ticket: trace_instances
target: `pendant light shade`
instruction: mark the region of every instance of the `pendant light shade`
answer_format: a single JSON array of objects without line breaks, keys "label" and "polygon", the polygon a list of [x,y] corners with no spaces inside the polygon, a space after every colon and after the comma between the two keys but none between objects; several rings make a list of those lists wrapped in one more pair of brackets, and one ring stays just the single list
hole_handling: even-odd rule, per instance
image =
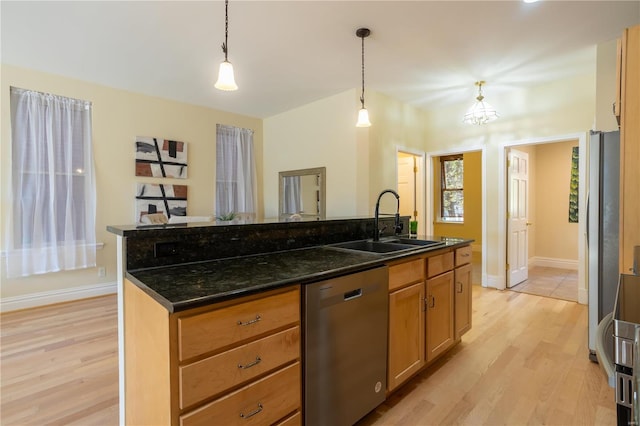
[{"label": "pendant light shade", "polygon": [[220,65],[219,70],[218,79],[214,86],[217,89],[225,91],[234,91],[239,88],[235,82],[233,67],[232,65],[228,60],[228,0],[225,0],[225,40],[222,45],[222,50],[225,56],[224,60]]},{"label": "pendant light shade", "polygon": [[464,117],[463,122],[467,124],[482,125],[495,120],[500,116],[491,105],[484,101],[484,97],[482,94],[482,85],[486,83],[483,81],[479,81],[474,84],[479,87],[479,93],[474,104],[468,110]]},{"label": "pendant light shade", "polygon": [[368,112],[365,107],[364,98],[364,86],[365,88],[364,79],[364,39],[370,35],[370,30],[366,28],[359,28],[356,32],[357,37],[361,38],[362,42],[362,90],[360,99],[361,103],[361,108],[358,115],[358,120],[355,127],[370,127],[371,125]]},{"label": "pendant light shade", "polygon": [[358,120],[356,126],[357,127],[370,127],[371,123],[369,119],[369,115],[367,109],[363,107],[359,111],[358,116]]},{"label": "pendant light shade", "polygon": [[217,82],[215,84],[215,88],[225,91],[234,91],[239,88],[235,82],[234,73],[233,67],[231,63],[225,60],[220,64],[218,78]]}]

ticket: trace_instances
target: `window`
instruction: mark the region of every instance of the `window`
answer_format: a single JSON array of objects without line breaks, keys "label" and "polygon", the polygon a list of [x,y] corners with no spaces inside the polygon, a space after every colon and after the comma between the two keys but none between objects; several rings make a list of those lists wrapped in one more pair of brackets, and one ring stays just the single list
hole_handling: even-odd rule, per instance
[{"label": "window", "polygon": [[95,187],[93,167],[91,132],[91,102],[84,101],[12,87],[10,96],[12,140],[12,214],[9,221],[10,231],[6,233],[9,240],[6,246],[14,248],[7,256],[8,277],[24,276],[41,273],[95,266]]},{"label": "window", "polygon": [[257,195],[256,191],[257,183],[253,144],[253,130],[223,125],[217,125],[216,134],[216,217],[225,220],[236,218],[245,219],[255,219],[257,208]]},{"label": "window", "polygon": [[440,158],[441,170],[441,190],[440,192],[441,220],[452,222],[463,222],[464,218],[464,198],[463,183],[464,169],[463,154],[446,156]]}]

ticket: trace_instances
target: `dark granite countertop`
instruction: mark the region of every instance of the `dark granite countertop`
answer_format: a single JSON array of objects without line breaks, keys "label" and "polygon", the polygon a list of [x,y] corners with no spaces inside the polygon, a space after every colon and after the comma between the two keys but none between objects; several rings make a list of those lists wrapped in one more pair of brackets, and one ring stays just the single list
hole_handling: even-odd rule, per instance
[{"label": "dark granite countertop", "polygon": [[473,240],[453,238],[442,238],[446,245],[427,248],[419,248],[406,252],[386,254],[382,255],[348,250],[342,250],[324,246],[192,263],[127,271],[126,275],[129,279],[171,312],[176,312],[258,292],[293,284],[305,284],[371,268],[405,257],[436,250],[468,244]]}]

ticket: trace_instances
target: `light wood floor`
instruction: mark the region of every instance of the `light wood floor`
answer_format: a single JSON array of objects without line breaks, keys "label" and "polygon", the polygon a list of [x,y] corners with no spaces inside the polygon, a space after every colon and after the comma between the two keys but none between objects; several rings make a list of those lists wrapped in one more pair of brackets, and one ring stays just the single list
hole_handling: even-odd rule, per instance
[{"label": "light wood floor", "polygon": [[115,295],[21,311],[1,314],[0,381],[0,424],[4,426],[23,425],[117,425],[118,418],[117,304]]},{"label": "light wood floor", "polygon": [[[572,302],[507,291],[502,292],[473,286],[473,328],[463,337],[463,341],[444,358],[404,386],[362,421],[360,425],[404,425],[411,426],[461,424],[476,425],[523,424],[570,425],[599,425],[616,424],[613,394],[597,365],[590,362],[587,356],[587,307]],[[4,426],[53,424],[116,425],[118,418],[116,307],[115,295],[1,315],[1,400],[0,423]]]}]

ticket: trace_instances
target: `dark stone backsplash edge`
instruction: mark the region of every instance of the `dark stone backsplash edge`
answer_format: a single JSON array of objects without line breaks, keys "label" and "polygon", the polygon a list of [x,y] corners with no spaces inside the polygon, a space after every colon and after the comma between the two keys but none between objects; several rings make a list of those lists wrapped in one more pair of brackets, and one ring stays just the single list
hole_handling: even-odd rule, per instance
[{"label": "dark stone backsplash edge", "polygon": [[[125,271],[205,261],[292,250],[342,242],[371,238],[373,234],[374,218],[369,218],[319,221],[218,225],[191,224],[179,226],[138,228],[129,226],[118,227],[110,225],[107,229],[111,232],[126,237],[126,260]],[[385,229],[382,235],[393,235],[394,217],[380,217],[380,227]],[[409,216],[402,216],[401,220],[405,234],[409,232]]]}]

